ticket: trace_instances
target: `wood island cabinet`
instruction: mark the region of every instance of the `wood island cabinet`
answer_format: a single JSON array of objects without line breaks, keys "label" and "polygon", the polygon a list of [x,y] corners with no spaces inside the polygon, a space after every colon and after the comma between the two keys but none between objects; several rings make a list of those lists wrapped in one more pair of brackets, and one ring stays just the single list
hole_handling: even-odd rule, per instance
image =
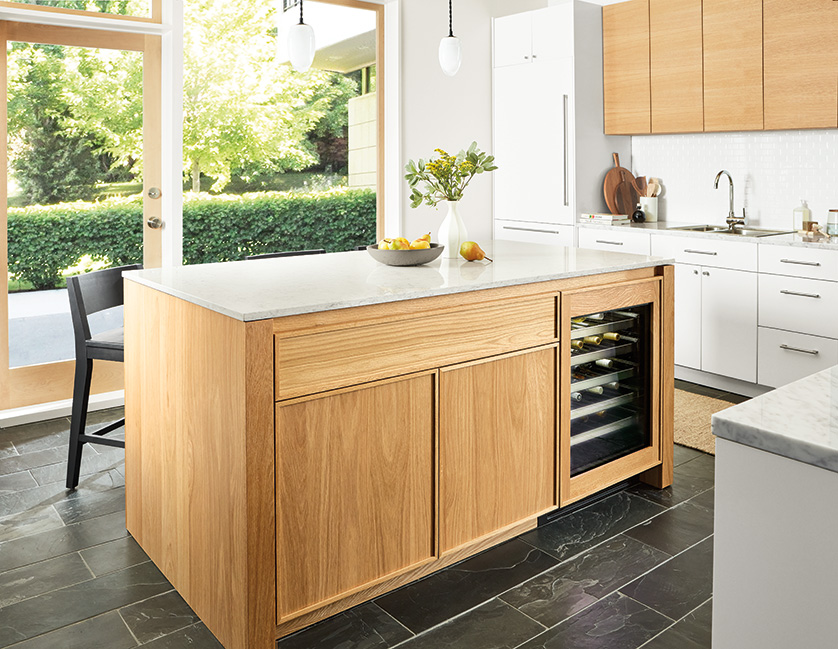
[{"label": "wood island cabinet", "polygon": [[[659,266],[244,322],[134,281],[125,282],[126,384],[126,506],[128,530],[226,649],[273,649],[276,639],[445,567],[536,527],[539,516],[633,476],[662,488],[672,483],[672,401],[673,397],[672,266]],[[623,333],[638,340],[643,356],[630,356],[643,368],[620,374],[626,385],[621,404],[640,394],[630,448],[607,452],[594,468],[571,476],[571,326],[575,315],[625,308],[631,312]],[[620,353],[603,344],[603,359]]]}]

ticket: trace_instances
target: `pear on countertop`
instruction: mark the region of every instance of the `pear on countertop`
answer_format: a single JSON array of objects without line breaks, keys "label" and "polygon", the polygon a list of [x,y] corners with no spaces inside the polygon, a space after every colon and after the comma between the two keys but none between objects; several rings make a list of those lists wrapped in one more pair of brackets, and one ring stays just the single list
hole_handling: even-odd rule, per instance
[{"label": "pear on countertop", "polygon": [[485,255],[485,253],[476,242],[470,241],[466,241],[461,244],[459,253],[462,257],[468,261],[479,261],[485,259],[492,263],[493,260]]}]

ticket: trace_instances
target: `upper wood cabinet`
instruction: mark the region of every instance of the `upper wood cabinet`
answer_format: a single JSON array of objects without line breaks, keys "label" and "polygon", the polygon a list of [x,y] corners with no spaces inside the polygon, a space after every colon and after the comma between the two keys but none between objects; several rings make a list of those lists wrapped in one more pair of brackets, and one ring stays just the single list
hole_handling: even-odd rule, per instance
[{"label": "upper wood cabinet", "polygon": [[762,40],[763,18],[763,0],[703,0],[704,119],[704,131],[724,131],[763,130],[763,51]]},{"label": "upper wood cabinet", "polygon": [[649,55],[649,0],[631,0],[627,2],[605,6],[602,11],[603,31],[604,126],[606,134],[642,134],[651,132],[650,78]]},{"label": "upper wood cabinet", "polygon": [[834,128],[838,125],[838,2],[831,0],[764,0],[764,41],[765,129]]},{"label": "upper wood cabinet", "polygon": [[650,28],[651,95],[652,133],[696,132],[704,130],[703,89],[702,0],[650,0],[649,22]]}]

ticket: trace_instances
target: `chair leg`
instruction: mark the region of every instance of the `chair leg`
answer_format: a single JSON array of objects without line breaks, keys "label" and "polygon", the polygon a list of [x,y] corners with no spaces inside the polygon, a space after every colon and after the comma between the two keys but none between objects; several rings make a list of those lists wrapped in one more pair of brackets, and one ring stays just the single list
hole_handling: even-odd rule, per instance
[{"label": "chair leg", "polygon": [[92,359],[81,360],[76,359],[73,397],[66,485],[66,489],[75,489],[79,481],[80,467],[84,442],[79,441],[79,436],[84,433],[87,415],[92,372]]}]

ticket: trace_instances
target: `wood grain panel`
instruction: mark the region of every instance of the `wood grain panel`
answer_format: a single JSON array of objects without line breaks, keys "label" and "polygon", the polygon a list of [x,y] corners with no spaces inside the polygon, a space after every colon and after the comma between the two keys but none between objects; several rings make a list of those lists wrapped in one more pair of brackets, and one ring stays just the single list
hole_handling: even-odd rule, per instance
[{"label": "wood grain panel", "polygon": [[99,48],[120,50],[143,51],[145,46],[145,36],[138,34],[92,29],[45,25],[30,23],[8,22],[7,39],[11,41],[28,42],[92,48]]},{"label": "wood grain panel", "polygon": [[432,559],[434,553],[435,393],[436,373],[426,374],[276,406],[277,511],[278,623],[349,594],[364,587]]},{"label": "wood grain panel", "polygon": [[704,84],[704,127],[706,131],[763,130],[763,58],[762,35],[762,0],[703,0]]},{"label": "wood grain panel", "polygon": [[162,187],[162,97],[162,37],[149,35],[144,37],[143,80],[143,211],[142,223],[143,241],[143,264],[145,268],[158,268],[162,265],[163,228],[153,229],[146,224],[150,217],[163,218],[161,200],[152,198],[147,194],[151,187]]},{"label": "wood grain panel", "polygon": [[765,93],[765,129],[834,128],[838,125],[838,12],[838,3],[833,0],[764,0],[764,71]]},{"label": "wood grain panel", "polygon": [[556,463],[556,347],[447,369],[440,372],[440,541],[443,553],[514,523],[555,508]]},{"label": "wood grain panel", "polygon": [[536,299],[512,301],[473,308],[469,306],[423,317],[391,321],[290,338],[276,338],[276,377],[277,399],[284,399],[494,355],[552,342],[556,339],[556,308],[554,295]]},{"label": "wood grain panel", "polygon": [[606,6],[602,8],[603,34],[604,123],[606,135],[634,134],[647,134],[651,132],[651,114],[649,0],[632,0]]},{"label": "wood grain panel", "polygon": [[23,9],[34,12],[42,12],[46,14],[63,14],[75,16],[82,16],[102,19],[107,20],[111,19],[115,20],[141,22],[154,22],[158,23],[162,22],[161,17],[162,12],[161,7],[161,0],[153,0],[153,18],[138,16],[128,16],[84,10],[78,10],[47,6],[43,6],[31,4],[24,4],[7,0],[0,0],[0,8],[7,8],[19,11]]},{"label": "wood grain panel", "polygon": [[[15,408],[72,399],[75,361],[67,361],[19,367],[8,370],[7,402],[5,408]],[[98,360],[94,360],[93,367],[91,394],[98,394],[122,390],[124,385],[124,370],[123,363]]]},{"label": "wood grain panel", "polygon": [[652,117],[652,133],[700,132],[704,130],[703,113],[703,55],[702,32],[702,0],[650,0],[651,107]]},{"label": "wood grain panel", "polygon": [[246,324],[128,281],[125,288],[126,393],[126,512],[128,529],[198,615],[227,649],[264,646],[272,634],[274,578],[273,467],[271,323],[266,322]]}]

